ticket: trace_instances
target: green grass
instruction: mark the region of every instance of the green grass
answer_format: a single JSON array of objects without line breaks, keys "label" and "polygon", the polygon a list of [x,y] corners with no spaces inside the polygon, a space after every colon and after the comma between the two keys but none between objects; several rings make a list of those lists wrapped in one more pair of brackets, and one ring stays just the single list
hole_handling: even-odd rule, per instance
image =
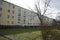
[{"label": "green grass", "polygon": [[[41,35],[41,31],[39,29],[27,28],[26,29],[22,28],[12,28],[14,29],[10,28],[12,29],[0,29],[0,33],[2,33],[7,34],[7,35],[18,39],[25,40],[31,40],[40,35]],[[42,40],[42,36],[41,36],[36,39],[37,40]],[[0,40],[8,40],[2,37],[0,37]]]},{"label": "green grass", "polygon": [[[3,33],[7,35],[8,36],[15,38],[19,40],[31,40],[35,38],[37,39],[35,40],[42,40],[42,34],[40,30],[41,29],[33,28],[25,28],[27,29],[23,28],[9,28],[11,29],[6,28],[8,29],[0,29],[0,33]],[[53,29],[52,31],[51,29],[51,35],[50,33],[51,37],[51,38],[48,39],[50,40],[54,40],[52,39],[56,40],[60,40],[60,30]],[[0,36],[0,40],[7,40],[7,39]],[[37,38],[35,37],[40,36]]]},{"label": "green grass", "polygon": [[6,38],[0,37],[0,40],[8,40]]}]

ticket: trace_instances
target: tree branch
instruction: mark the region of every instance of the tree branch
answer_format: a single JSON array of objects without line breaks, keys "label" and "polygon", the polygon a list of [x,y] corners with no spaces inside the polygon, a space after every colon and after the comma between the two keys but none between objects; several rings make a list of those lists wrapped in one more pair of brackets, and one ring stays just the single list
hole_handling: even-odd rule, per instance
[{"label": "tree branch", "polygon": [[48,8],[49,4],[51,0],[47,1],[49,2],[46,1],[44,7],[43,16],[45,14]]}]

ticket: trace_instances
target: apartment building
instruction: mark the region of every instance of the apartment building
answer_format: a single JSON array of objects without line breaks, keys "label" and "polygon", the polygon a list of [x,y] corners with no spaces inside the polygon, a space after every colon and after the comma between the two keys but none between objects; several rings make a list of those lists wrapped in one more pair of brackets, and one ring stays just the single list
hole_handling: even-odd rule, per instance
[{"label": "apartment building", "polygon": [[43,17],[43,26],[53,26],[54,21],[53,20],[52,18],[49,18],[45,16],[41,16]]},{"label": "apartment building", "polygon": [[36,14],[34,14],[35,12],[29,10],[16,5],[6,1],[0,1],[0,25],[16,25],[29,26],[39,26],[40,25],[39,22],[38,18]]}]

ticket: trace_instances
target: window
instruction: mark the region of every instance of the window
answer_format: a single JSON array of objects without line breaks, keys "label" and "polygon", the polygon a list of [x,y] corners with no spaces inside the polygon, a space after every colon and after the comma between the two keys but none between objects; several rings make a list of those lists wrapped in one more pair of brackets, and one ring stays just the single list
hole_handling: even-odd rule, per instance
[{"label": "window", "polygon": [[2,11],[2,8],[0,8],[0,11]]},{"label": "window", "polygon": [[0,1],[0,4],[1,6],[3,2]]},{"label": "window", "polygon": [[9,23],[9,21],[6,22]]},{"label": "window", "polygon": [[11,12],[14,14],[14,11]]},{"label": "window", "polygon": [[10,12],[10,10],[7,11]]},{"label": "window", "polygon": [[15,8],[15,6],[12,7]]},{"label": "window", "polygon": [[10,7],[10,4],[8,4],[8,7]]},{"label": "window", "polygon": [[19,21],[18,23],[20,23]]},{"label": "window", "polygon": [[14,21],[12,21],[12,24],[14,24]]},{"label": "window", "polygon": [[25,11],[24,13],[26,13]]},{"label": "window", "polygon": [[1,13],[0,16],[1,18]]},{"label": "window", "polygon": [[17,20],[20,21],[20,19]]},{"label": "window", "polygon": [[17,15],[20,16],[20,13]]},{"label": "window", "polygon": [[24,18],[24,22],[25,24],[25,20]]},{"label": "window", "polygon": [[29,22],[28,24],[30,24]]},{"label": "window", "polygon": [[19,7],[18,12],[18,16],[21,16],[21,9]]},{"label": "window", "polygon": [[14,16],[11,17],[14,18]]},{"label": "window", "polygon": [[10,18],[10,15],[8,15],[8,18]]},{"label": "window", "polygon": [[26,17],[25,14],[24,17]]}]

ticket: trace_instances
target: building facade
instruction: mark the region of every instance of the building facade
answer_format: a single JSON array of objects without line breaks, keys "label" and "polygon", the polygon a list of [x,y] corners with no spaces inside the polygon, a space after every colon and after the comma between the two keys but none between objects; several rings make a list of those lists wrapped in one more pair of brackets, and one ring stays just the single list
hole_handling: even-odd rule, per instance
[{"label": "building facade", "polygon": [[43,25],[46,26],[53,26],[53,22],[54,23],[52,18],[49,18],[45,16],[43,16]]},{"label": "building facade", "polygon": [[6,1],[0,1],[0,25],[15,25],[28,26],[39,26],[40,25],[39,22],[38,18],[36,14],[34,14],[35,12],[29,10],[21,7],[13,4]]}]

